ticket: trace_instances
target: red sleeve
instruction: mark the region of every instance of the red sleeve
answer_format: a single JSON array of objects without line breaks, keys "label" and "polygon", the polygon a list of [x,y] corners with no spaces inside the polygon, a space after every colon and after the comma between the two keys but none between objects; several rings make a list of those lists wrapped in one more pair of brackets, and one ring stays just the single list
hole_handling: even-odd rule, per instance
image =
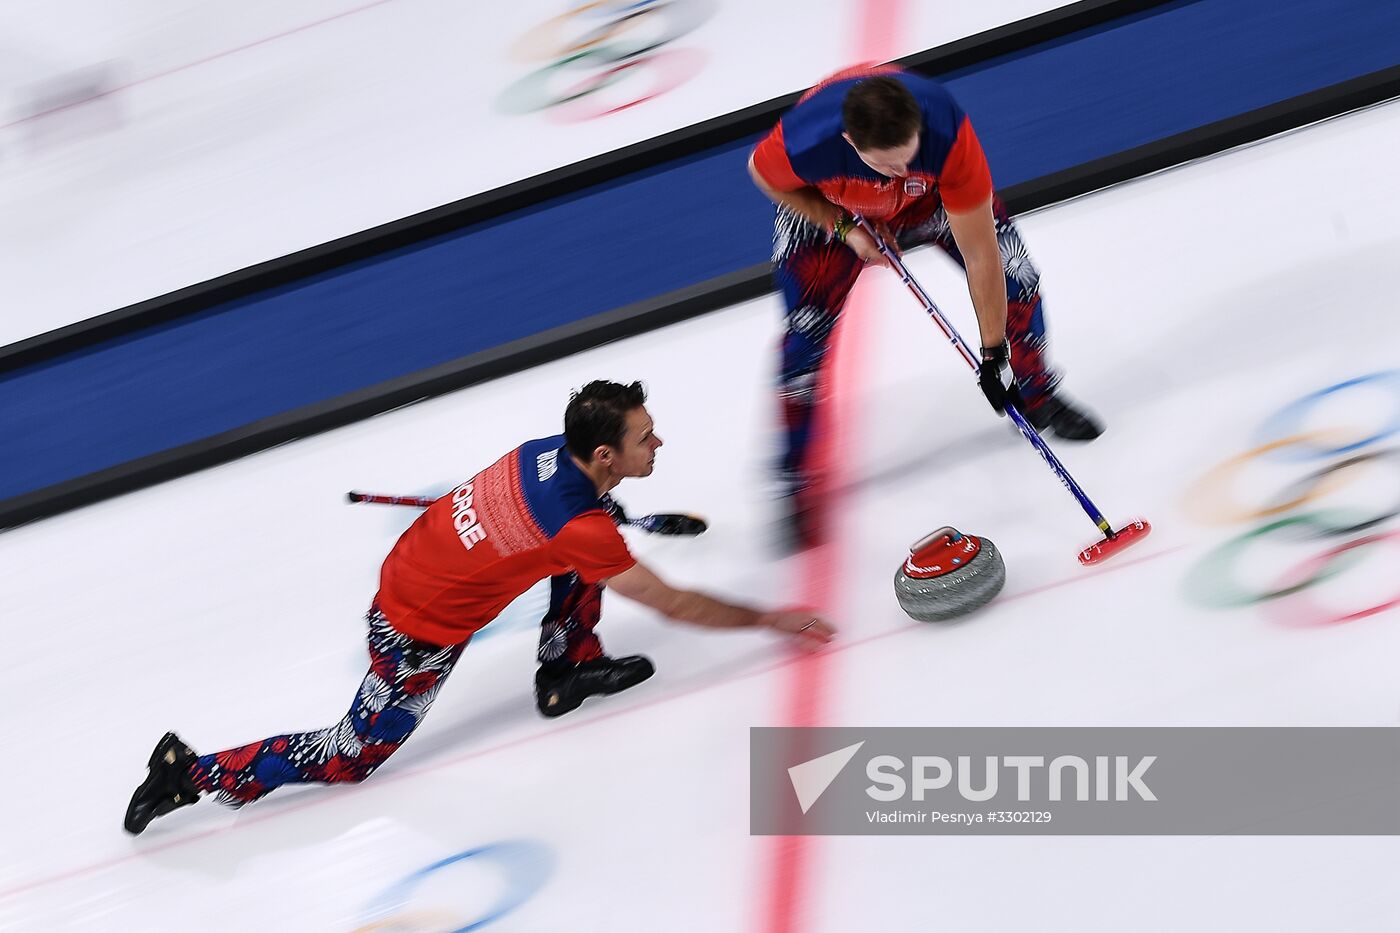
[{"label": "red sleeve", "polygon": [[556,556],[573,567],[585,584],[591,584],[629,570],[636,562],[612,519],[602,511],[586,513],[570,520],[553,540]]},{"label": "red sleeve", "polygon": [[771,188],[780,191],[791,191],[806,187],[809,184],[796,175],[792,168],[785,147],[781,121],[756,147],[753,154],[753,163],[756,171]]},{"label": "red sleeve", "polygon": [[984,153],[968,118],[964,117],[953,146],[950,151],[938,180],[941,197],[946,208],[954,213],[972,209],[987,200],[992,195],[992,181]]}]

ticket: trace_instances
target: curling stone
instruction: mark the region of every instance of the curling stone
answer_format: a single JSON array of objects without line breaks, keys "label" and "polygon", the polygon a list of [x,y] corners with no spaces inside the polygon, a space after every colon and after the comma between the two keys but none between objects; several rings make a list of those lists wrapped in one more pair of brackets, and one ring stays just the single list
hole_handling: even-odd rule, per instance
[{"label": "curling stone", "polygon": [[895,575],[895,592],[901,608],[912,618],[919,621],[943,621],[963,616],[984,605],[999,593],[1005,582],[1005,564],[991,540],[961,533],[946,525],[912,545],[909,557]]}]

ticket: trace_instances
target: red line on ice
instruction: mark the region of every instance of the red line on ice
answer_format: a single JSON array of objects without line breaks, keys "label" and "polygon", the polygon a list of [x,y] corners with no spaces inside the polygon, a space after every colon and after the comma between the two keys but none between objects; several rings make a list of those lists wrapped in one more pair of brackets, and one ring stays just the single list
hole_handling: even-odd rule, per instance
[{"label": "red line on ice", "polygon": [[[851,324],[869,318],[859,310],[863,300],[859,283],[848,301],[836,334],[819,391],[828,397],[826,429],[818,432],[818,450],[814,451],[814,473],[822,478],[823,540],[803,558],[800,589],[804,600],[837,620],[841,619],[840,594],[849,589],[841,585],[842,506],[849,487],[845,473],[859,446],[854,427],[861,422],[852,412],[865,376],[862,326]],[[811,882],[815,871],[815,836],[769,836],[768,862],[759,896],[762,906],[757,925],[760,933],[794,933],[812,928],[805,920],[816,886]],[[812,727],[822,724],[822,703],[830,689],[832,650],[797,659],[792,663],[784,715],[777,726]],[[898,56],[897,38],[905,19],[904,0],[865,0],[858,4],[854,54],[857,62],[886,61]]]},{"label": "red line on ice", "polygon": [[[318,787],[285,803],[274,799],[261,805],[264,812],[249,814],[246,810],[235,824],[195,832],[159,842],[133,841],[134,850],[31,879],[0,889],[0,900],[69,880],[86,876],[132,861],[273,819],[390,783],[410,779],[532,743],[564,732],[588,727],[750,678],[805,665],[813,656],[794,655],[631,705],[566,722],[556,723],[536,733],[483,748],[474,749],[424,765],[395,768],[375,774],[372,785],[342,785],[332,788]],[[1177,553],[1184,545],[1114,563],[1094,572],[1079,571],[1058,581],[995,600],[992,606],[1033,596]],[[929,627],[906,623],[859,638],[843,638],[823,653],[825,658],[895,636],[929,632]]]}]

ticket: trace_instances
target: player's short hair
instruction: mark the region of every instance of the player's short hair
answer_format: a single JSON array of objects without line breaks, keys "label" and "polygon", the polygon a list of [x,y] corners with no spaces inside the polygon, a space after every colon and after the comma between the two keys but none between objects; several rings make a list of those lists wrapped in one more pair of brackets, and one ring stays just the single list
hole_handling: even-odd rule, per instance
[{"label": "player's short hair", "polygon": [[923,115],[914,96],[903,83],[890,76],[876,76],[859,81],[848,90],[843,101],[842,113],[844,129],[857,149],[862,151],[895,149],[906,144],[918,133],[923,121]]},{"label": "player's short hair", "polygon": [[568,452],[584,462],[590,462],[598,446],[604,445],[619,449],[625,432],[627,413],[643,406],[646,400],[646,392],[640,381],[625,385],[598,379],[572,394],[564,416],[564,433]]}]

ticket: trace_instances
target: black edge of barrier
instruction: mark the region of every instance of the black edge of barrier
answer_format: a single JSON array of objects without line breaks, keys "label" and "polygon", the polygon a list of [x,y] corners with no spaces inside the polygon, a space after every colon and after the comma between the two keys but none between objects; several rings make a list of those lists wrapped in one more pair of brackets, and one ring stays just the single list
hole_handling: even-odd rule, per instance
[{"label": "black edge of barrier", "polygon": [[[764,295],[771,290],[769,265],[760,264],[678,291],[594,316],[401,378],[257,422],[241,428],[0,502],[0,529],[13,527],[172,479],[435,396],[549,362],[571,354],[656,329]],[[1400,65],[1003,190],[1003,198],[1012,213],[1030,210],[1400,96]]]},{"label": "black edge of barrier", "polygon": [[[0,347],[0,374],[206,310],[210,307],[277,287],[444,234],[449,233],[712,148],[718,148],[767,129],[800,95],[796,92],[433,209],[221,276],[183,289]],[[1084,0],[904,58],[897,63],[928,74],[938,74],[966,67],[1169,3],[1177,0]]]},{"label": "black edge of barrier", "polygon": [[1010,187],[1001,194],[1011,213],[1025,212],[1256,141],[1400,96],[1400,65],[1397,65],[1115,154]]},{"label": "black edge of barrier", "polygon": [[562,358],[572,353],[636,335],[758,297],[770,291],[770,268],[764,263],[661,296],[599,314],[402,377],[259,421],[213,436],[11,498],[0,503],[0,529],[11,528],[215,466],[301,438],[340,427],[420,401]]}]

